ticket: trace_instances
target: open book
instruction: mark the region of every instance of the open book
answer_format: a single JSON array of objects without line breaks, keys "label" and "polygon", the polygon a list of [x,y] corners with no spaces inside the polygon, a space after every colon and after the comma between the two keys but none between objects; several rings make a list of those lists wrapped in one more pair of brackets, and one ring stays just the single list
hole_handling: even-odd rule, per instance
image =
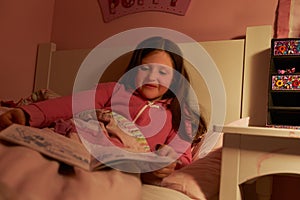
[{"label": "open book", "polygon": [[72,166],[76,166],[89,171],[93,171],[105,168],[107,167],[116,168],[122,171],[137,173],[138,172],[143,172],[152,171],[167,165],[168,163],[172,162],[171,158],[163,156],[160,156],[153,152],[143,153],[135,153],[120,149],[114,146],[102,146],[96,145],[92,156],[83,144],[79,142],[53,132],[48,129],[40,129],[17,124],[13,124],[0,132],[0,139],[28,147],[52,158]]}]

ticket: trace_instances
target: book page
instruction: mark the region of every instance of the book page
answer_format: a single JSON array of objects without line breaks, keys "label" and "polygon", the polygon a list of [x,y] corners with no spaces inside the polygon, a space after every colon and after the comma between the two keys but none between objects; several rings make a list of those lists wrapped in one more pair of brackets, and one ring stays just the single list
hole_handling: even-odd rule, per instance
[{"label": "book page", "polygon": [[[74,120],[77,130],[82,139],[87,140],[89,140],[89,142],[96,143],[95,141],[100,141],[97,143],[104,145],[105,145],[105,142],[99,142],[103,139],[101,138],[103,137],[98,134],[104,135],[101,130],[102,129],[97,118],[96,113],[97,110],[86,110],[77,114]],[[129,120],[120,114],[119,114],[115,112],[107,111],[106,113],[113,119],[121,130],[128,135],[134,137],[139,144],[143,147],[144,151],[149,152],[150,152],[150,148],[147,141],[145,137],[133,122]],[[104,109],[100,109],[98,110],[102,110]]]},{"label": "book page", "polygon": [[1,139],[17,144],[21,145],[26,146],[42,153],[43,154],[58,160],[67,164],[80,167],[87,170],[90,170],[90,161],[91,157],[90,154],[81,143],[71,140],[71,139],[46,129],[40,129],[22,125],[14,124],[0,132],[0,139]]},{"label": "book page", "polygon": [[91,161],[91,168],[94,170],[98,170],[104,167],[109,167],[117,169],[125,172],[136,173],[147,172],[155,170],[166,166],[175,160],[170,157],[157,155],[155,152],[131,152],[125,149],[120,148],[115,146],[105,146],[97,145],[90,143],[84,143],[90,150],[93,157]]}]

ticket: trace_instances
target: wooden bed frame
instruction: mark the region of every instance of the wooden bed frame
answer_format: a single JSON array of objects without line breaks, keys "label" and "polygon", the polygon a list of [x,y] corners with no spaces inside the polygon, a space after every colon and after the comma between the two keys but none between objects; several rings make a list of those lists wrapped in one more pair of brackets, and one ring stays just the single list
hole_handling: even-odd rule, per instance
[{"label": "wooden bed frame", "polygon": [[[214,41],[200,42],[200,44],[209,54],[217,66],[223,79],[226,95],[226,109],[225,124],[243,117],[250,117],[250,125],[257,125],[264,126],[266,123],[268,73],[270,53],[270,42],[273,35],[273,30],[271,26],[258,26],[247,28],[245,39]],[[59,94],[66,95],[71,94],[77,72],[81,64],[88,54],[90,53],[91,49],[61,50],[56,50],[56,45],[52,43],[39,44],[35,79],[34,90],[45,88],[51,89]],[[192,86],[195,91],[199,101],[209,122],[212,108],[211,101],[211,95],[203,78],[192,66],[188,66],[191,77]],[[128,62],[128,56],[125,55],[113,62],[100,81],[114,81],[122,75],[121,65],[125,68]]]}]

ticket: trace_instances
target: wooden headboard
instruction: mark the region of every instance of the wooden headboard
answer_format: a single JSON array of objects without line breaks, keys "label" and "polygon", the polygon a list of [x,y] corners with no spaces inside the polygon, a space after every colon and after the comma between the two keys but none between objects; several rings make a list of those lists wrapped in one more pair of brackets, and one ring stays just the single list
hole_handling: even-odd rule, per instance
[{"label": "wooden headboard", "polygon": [[[226,109],[225,124],[243,117],[250,116],[250,125],[265,125],[266,117],[268,73],[270,54],[270,42],[273,35],[273,30],[271,26],[259,26],[247,28],[245,39],[215,41],[199,42],[208,53],[218,68],[222,77],[226,94]],[[61,50],[56,50],[56,45],[52,43],[39,44],[36,68],[35,81],[34,90],[45,88],[50,89],[62,95],[67,95],[72,93],[74,81],[78,70],[82,62],[91,51],[91,49]],[[188,70],[191,76],[191,84],[197,95],[199,102],[203,108],[202,111],[209,121],[211,114],[211,96],[207,86],[202,76],[192,66],[188,66]],[[100,81],[111,81],[116,80],[121,76],[123,72],[120,68],[120,66],[126,67],[129,58],[128,55],[124,55],[115,60],[104,74]]]}]

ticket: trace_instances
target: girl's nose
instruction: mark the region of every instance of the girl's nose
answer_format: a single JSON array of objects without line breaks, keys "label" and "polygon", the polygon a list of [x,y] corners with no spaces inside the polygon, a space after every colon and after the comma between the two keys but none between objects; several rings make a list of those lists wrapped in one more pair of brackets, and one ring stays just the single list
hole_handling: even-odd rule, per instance
[{"label": "girl's nose", "polygon": [[155,70],[150,70],[148,75],[148,79],[152,81],[152,80],[156,80],[157,76],[157,72],[156,74]]}]

